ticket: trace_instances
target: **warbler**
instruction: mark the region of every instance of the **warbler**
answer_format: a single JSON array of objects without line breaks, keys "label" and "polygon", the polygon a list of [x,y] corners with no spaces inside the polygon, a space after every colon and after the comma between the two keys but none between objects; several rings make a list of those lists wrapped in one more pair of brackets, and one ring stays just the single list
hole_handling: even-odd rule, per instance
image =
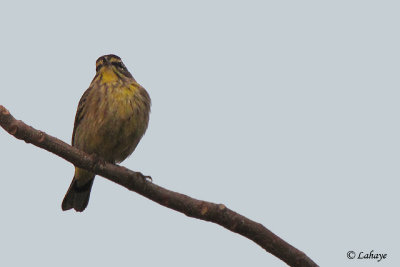
[{"label": "warbler", "polygon": [[[89,87],[84,93],[79,102],[75,118],[72,141],[73,146],[89,154],[94,154],[105,161],[112,163],[120,163],[134,151],[145,132],[148,126],[151,102],[150,96],[144,88],[136,81],[118,56],[114,55],[104,55],[96,60],[96,74]],[[88,205],[91,189],[96,175],[89,171],[76,167],[74,177],[62,203],[62,210],[74,209],[80,212],[84,210]]]}]

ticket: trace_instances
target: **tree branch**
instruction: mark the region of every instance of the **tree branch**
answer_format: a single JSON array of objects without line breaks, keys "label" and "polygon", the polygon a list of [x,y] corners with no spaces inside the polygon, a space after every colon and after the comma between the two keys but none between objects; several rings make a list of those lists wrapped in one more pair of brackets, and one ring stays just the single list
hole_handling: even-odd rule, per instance
[{"label": "tree branch", "polygon": [[290,266],[319,266],[302,252],[289,244],[270,231],[261,224],[253,221],[229,209],[224,205],[198,200],[182,194],[168,190],[148,181],[141,173],[132,171],[124,167],[108,163],[101,162],[98,158],[87,154],[64,142],[15,119],[6,108],[0,105],[0,125],[10,134],[17,138],[25,141],[55,154],[74,164],[75,166],[89,170],[133,191],[164,206],[185,214],[190,217],[212,222],[220,225],[231,231],[239,234],[255,242],[268,252],[274,255],[282,260]]}]

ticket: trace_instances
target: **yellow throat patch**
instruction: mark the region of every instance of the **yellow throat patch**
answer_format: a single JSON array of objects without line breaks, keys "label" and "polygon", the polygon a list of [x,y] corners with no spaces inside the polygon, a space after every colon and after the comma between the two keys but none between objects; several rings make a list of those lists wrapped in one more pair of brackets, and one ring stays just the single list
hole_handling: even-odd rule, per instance
[{"label": "yellow throat patch", "polygon": [[101,73],[102,77],[101,82],[103,83],[114,82],[118,80],[119,80],[119,78],[115,72],[110,67],[106,67]]}]

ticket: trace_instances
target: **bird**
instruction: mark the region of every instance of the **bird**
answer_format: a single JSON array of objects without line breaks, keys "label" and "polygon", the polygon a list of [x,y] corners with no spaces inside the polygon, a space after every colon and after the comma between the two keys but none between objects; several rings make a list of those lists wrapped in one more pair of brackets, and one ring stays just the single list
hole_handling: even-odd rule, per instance
[{"label": "bird", "polygon": [[[99,57],[96,62],[96,73],[89,87],[83,94],[79,102],[75,118],[72,139],[72,146],[97,157],[106,162],[115,164],[121,162],[132,154],[148,127],[151,104],[151,100],[148,92],[135,79],[118,56],[111,54]],[[88,205],[91,190],[95,177],[94,173],[75,166],[74,176],[62,203],[62,211],[73,209],[78,212],[82,212]]]}]

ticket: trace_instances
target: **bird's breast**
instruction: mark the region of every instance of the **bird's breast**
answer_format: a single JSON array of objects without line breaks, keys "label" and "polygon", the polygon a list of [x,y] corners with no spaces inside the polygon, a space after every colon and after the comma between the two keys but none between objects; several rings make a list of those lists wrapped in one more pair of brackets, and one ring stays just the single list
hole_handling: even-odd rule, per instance
[{"label": "bird's breast", "polygon": [[111,161],[120,162],[130,155],[134,150],[147,128],[149,116],[149,104],[142,95],[140,90],[145,90],[134,86],[126,86],[119,84],[104,84],[98,88],[99,92],[94,94],[89,100],[87,104],[90,110],[96,110],[96,112],[92,112],[93,117],[87,116],[87,120],[81,122],[82,125],[86,124],[85,129],[90,129],[85,133],[76,133],[82,135],[86,152],[98,154],[106,160]]}]

